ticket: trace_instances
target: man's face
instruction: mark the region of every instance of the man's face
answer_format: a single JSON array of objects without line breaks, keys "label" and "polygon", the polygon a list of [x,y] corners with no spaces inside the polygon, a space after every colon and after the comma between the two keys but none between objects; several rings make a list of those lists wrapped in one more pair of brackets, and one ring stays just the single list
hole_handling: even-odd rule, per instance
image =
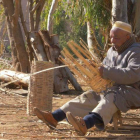
[{"label": "man's face", "polygon": [[110,31],[110,33],[111,43],[116,47],[120,47],[124,42],[130,38],[130,34],[127,32],[117,28]]}]

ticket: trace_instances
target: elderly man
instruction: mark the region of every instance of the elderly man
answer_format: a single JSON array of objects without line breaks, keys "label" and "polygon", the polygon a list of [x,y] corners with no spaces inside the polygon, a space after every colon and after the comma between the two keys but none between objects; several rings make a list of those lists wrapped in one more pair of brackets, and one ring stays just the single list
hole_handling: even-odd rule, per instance
[{"label": "elderly man", "polygon": [[93,127],[95,125],[97,128],[102,129],[108,124],[116,111],[120,110],[123,112],[127,112],[130,108],[135,107],[140,107],[140,44],[136,43],[132,33],[131,25],[120,21],[116,21],[110,32],[111,43],[114,45],[108,50],[107,55],[103,61],[103,66],[99,68],[99,72],[103,78],[112,80],[116,83],[110,88],[105,91],[103,96],[99,95],[93,91],[89,91],[85,92],[81,95],[70,101],[65,104],[57,110],[53,112],[41,111],[35,107],[34,112],[38,117],[40,119],[49,126],[56,127],[58,122],[63,120],[63,119],[67,118],[69,122],[75,129],[81,135],[85,135],[89,128]]}]

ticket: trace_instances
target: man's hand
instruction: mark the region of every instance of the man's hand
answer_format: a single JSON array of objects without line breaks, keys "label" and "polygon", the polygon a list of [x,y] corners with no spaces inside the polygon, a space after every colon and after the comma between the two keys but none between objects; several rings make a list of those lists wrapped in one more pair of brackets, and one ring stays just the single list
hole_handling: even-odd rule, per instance
[{"label": "man's hand", "polygon": [[102,66],[101,66],[98,68],[100,76],[103,77],[103,71],[104,67]]}]

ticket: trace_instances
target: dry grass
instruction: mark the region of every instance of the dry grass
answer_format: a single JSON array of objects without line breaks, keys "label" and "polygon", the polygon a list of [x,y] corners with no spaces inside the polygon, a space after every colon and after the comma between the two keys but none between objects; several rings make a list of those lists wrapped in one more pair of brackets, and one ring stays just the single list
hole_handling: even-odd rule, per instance
[{"label": "dry grass", "polygon": [[12,62],[9,60],[2,58],[0,58],[0,70],[7,69],[12,69]]}]

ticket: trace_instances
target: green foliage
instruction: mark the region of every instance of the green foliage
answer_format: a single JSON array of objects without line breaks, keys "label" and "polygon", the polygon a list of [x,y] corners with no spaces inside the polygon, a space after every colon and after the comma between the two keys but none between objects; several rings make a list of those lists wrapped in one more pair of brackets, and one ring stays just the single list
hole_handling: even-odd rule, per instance
[{"label": "green foliage", "polygon": [[[65,47],[67,42],[70,40],[74,40],[75,42],[79,42],[80,37],[81,38],[86,42],[87,34],[86,22],[89,21],[92,23],[94,28],[96,32],[96,36],[100,45],[103,46],[105,39],[103,38],[105,37],[100,34],[99,35],[100,29],[105,30],[109,25],[109,24],[111,17],[111,12],[107,6],[106,1],[107,0],[71,0],[71,2],[67,4],[67,0],[61,0],[59,3],[58,7],[53,16],[54,25],[53,26],[53,33],[59,35],[60,46]],[[47,6],[46,6],[42,15],[42,28],[45,29],[47,28],[47,21],[50,5],[51,7],[51,1],[49,1]]]},{"label": "green foliage", "polygon": [[75,42],[79,42],[79,39],[82,38],[86,41],[87,31],[86,25],[82,23],[78,23],[80,22],[76,19],[78,18],[72,17],[70,18],[63,9],[59,7],[60,9],[57,10],[54,16],[56,20],[55,21],[56,24],[54,24],[54,33],[59,35],[60,43],[60,44],[62,47],[62,48],[66,46],[66,43],[70,40],[74,40]]},{"label": "green foliage", "polygon": [[111,17],[111,12],[109,8],[107,8],[107,5],[105,0],[85,0],[87,1],[83,0],[73,0],[68,6],[68,10],[67,10],[68,12],[67,13],[72,15],[73,16],[79,17],[78,18],[78,20],[83,22],[90,21],[92,22],[95,27],[95,28],[99,28],[101,26],[107,27],[110,21]]},{"label": "green foliage", "polygon": [[0,5],[0,30],[3,23],[4,19],[5,21],[4,9],[2,5]]},{"label": "green foliage", "polygon": [[43,29],[47,29],[47,21],[49,12],[51,5],[52,0],[49,0],[46,2],[44,7],[45,7],[41,14],[41,28]]},{"label": "green foliage", "polygon": [[7,46],[7,52],[11,52],[11,46]]},{"label": "green foliage", "polygon": [[2,15],[4,11],[4,9],[2,5],[0,3],[0,15]]},{"label": "green foliage", "polygon": [[[74,40],[75,42],[79,42],[80,37],[84,40],[86,41],[87,31],[85,23],[81,22],[78,21],[76,17],[67,15],[66,12],[67,8],[66,10],[67,4],[62,2],[64,1],[60,2],[59,3],[58,8],[56,10],[54,14],[54,18],[53,33],[59,35],[59,39],[60,45],[62,48],[66,46],[67,42],[70,40]],[[50,3],[45,8],[42,15],[42,21],[41,28],[43,29],[47,29],[47,20],[49,11]]]}]

